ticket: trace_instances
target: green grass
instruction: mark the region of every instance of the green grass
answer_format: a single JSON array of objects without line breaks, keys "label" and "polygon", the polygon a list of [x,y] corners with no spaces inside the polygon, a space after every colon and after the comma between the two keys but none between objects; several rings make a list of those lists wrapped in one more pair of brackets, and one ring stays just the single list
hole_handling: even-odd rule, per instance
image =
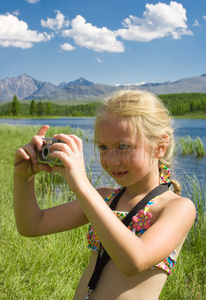
[{"label": "green grass", "polygon": [[[75,290],[81,275],[87,263],[90,252],[86,247],[85,232],[86,234],[86,226],[72,231],[36,238],[26,238],[19,235],[16,228],[13,210],[12,197],[13,199],[13,160],[16,149],[27,142],[32,135],[36,133],[38,127],[4,126],[0,126],[1,145],[0,148],[0,208],[1,212],[0,237],[0,299],[30,300],[49,299],[72,299]],[[37,187],[37,193],[41,208],[53,206],[67,201],[74,196],[68,189],[61,193],[56,198],[54,189],[51,189],[52,183],[59,182],[59,178],[52,175],[50,178],[43,173],[37,175],[36,183]],[[68,128],[60,128],[68,133]],[[50,132],[55,131],[53,127]]]},{"label": "green grass", "polygon": [[[36,132],[38,127],[29,127],[0,125],[0,134],[1,138],[0,151],[0,209],[1,213],[0,234],[0,300],[72,300],[77,285],[81,275],[89,259],[90,252],[86,247],[86,242],[85,235],[87,226],[68,232],[60,233],[42,237],[34,238],[26,238],[19,235],[17,231],[14,218],[12,201],[13,195],[13,159],[16,149],[27,142]],[[203,212],[203,204],[205,200],[205,187],[195,178],[188,178],[189,186],[188,191],[188,195],[197,205],[199,216],[198,220],[193,226],[185,242],[173,272],[169,277],[159,299],[166,300],[205,299],[206,265],[205,259],[206,255],[206,223],[205,216]],[[64,181],[57,176],[53,175],[49,176],[42,173],[36,176],[37,194],[41,208],[48,207],[68,201],[75,196],[66,187],[57,195],[53,187],[54,182],[64,185]],[[59,130],[69,132],[69,128],[58,128]],[[52,128],[49,135],[53,133],[56,129]]]},{"label": "green grass", "polygon": [[183,115],[173,116],[173,118],[178,119],[206,119],[206,113],[202,111],[198,111],[200,112],[193,112],[187,113]]},{"label": "green grass", "polygon": [[203,157],[205,154],[204,146],[202,140],[198,137],[195,142],[194,147],[198,157]]},{"label": "green grass", "polygon": [[179,151],[183,156],[196,154],[195,155],[200,158],[205,156],[204,143],[198,136],[197,139],[192,140],[190,136],[186,136],[188,137],[183,137],[179,138],[176,144],[176,152],[178,152]]},{"label": "green grass", "polygon": [[197,220],[194,224],[189,233],[186,239],[175,266],[172,273],[169,277],[164,287],[159,300],[175,299],[182,300],[198,300],[196,299],[204,300],[206,293],[206,221],[206,215],[204,210],[206,201],[206,191],[204,183],[199,181],[195,175],[193,178],[185,175],[187,184],[187,190],[188,198],[194,202],[196,206],[198,215]]},{"label": "green grass", "polygon": [[[183,115],[173,116],[174,119],[206,119],[206,113],[202,112],[199,112],[195,113],[188,113]],[[65,119],[65,116],[45,116],[38,117],[38,116],[33,117],[29,115],[30,116],[26,116],[24,115],[16,117],[10,115],[8,116],[1,116],[1,118],[26,118],[33,119],[31,118],[37,119],[37,118],[41,119],[52,118],[59,118],[64,117]],[[65,104],[69,105],[73,105],[84,104],[93,103],[90,101],[82,103],[81,100],[78,104],[75,100],[74,102],[64,103],[65,102],[59,103],[59,102],[55,104],[63,105]],[[2,103],[0,103],[0,106],[6,103],[4,102]],[[66,116],[67,117],[73,117],[71,116]],[[70,101],[69,99],[68,101]]]}]

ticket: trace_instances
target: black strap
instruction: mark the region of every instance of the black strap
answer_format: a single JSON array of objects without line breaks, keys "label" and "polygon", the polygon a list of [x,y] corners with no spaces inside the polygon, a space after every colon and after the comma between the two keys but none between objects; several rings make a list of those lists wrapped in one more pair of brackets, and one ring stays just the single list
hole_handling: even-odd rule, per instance
[{"label": "black strap", "polygon": [[138,203],[133,207],[124,219],[123,222],[126,226],[130,226],[129,225],[133,216],[137,214],[140,210],[144,208],[149,201],[159,195],[160,195],[168,190],[168,186],[169,187],[167,183],[162,183],[164,184],[161,184],[155,188],[150,192]]},{"label": "black strap", "polygon": [[121,189],[119,193],[115,196],[110,205],[111,210],[114,210],[117,205],[118,202],[120,198],[124,192],[126,188],[127,187],[125,187]]},{"label": "black strap", "polygon": [[[131,221],[131,218],[135,215],[143,208],[144,208],[149,201],[159,195],[167,191],[169,185],[166,183],[162,184],[161,184],[155,188],[150,192],[139,202],[133,207],[124,219],[123,222],[125,226],[128,226]],[[100,245],[100,249],[97,260],[95,268],[90,280],[88,286],[89,289],[94,291],[101,275],[103,269],[109,260],[110,258],[109,254],[108,254],[105,249],[104,252],[101,257],[101,242]],[[125,190],[125,186],[115,197],[110,205],[110,209],[114,210],[121,196],[124,192]]]}]

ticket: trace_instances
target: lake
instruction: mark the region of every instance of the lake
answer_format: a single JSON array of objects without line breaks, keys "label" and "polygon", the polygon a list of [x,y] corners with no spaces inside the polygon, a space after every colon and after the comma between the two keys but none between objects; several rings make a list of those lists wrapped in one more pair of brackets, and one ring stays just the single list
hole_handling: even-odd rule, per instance
[{"label": "lake", "polygon": [[[70,118],[48,119],[8,119],[4,118],[6,119],[0,119],[0,124],[23,125],[44,125],[46,124],[50,126],[69,126],[73,128],[77,128],[78,127],[84,130],[92,132],[93,130],[94,118]],[[175,129],[175,135],[176,137],[180,137],[190,135],[192,139],[198,136],[202,139],[206,139],[206,120],[204,119],[175,119],[174,122],[173,126]]]},{"label": "lake", "polygon": [[[178,180],[182,183],[184,182],[185,172],[191,177],[196,176],[203,186],[206,186],[206,157],[202,158],[198,158],[194,155],[186,156],[182,156],[179,154],[175,156],[174,169],[175,175]],[[79,128],[92,134],[93,130],[94,118],[60,118],[58,119],[0,119],[0,124],[23,125],[21,126],[36,125],[44,125],[46,124],[50,126],[69,126],[72,128]],[[193,140],[199,136],[206,146],[206,120],[188,119],[175,119],[173,122],[174,133],[176,141],[181,137],[189,135]],[[90,162],[94,159],[94,155],[93,144],[90,142],[84,142],[84,151],[85,159],[87,170],[89,169]],[[93,184],[96,180],[101,173],[101,167],[97,161],[95,160],[92,165],[92,172]],[[183,193],[184,195],[184,188]]]}]

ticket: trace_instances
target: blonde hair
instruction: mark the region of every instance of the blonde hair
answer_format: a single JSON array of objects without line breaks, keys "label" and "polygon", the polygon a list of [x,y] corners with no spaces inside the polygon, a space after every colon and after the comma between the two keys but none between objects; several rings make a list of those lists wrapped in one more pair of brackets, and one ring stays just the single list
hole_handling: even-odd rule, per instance
[{"label": "blonde hair", "polygon": [[[159,160],[159,165],[164,165],[168,168],[172,166],[172,159],[174,146],[174,142],[173,129],[171,126],[171,119],[170,115],[168,111],[160,99],[155,95],[146,91],[132,90],[123,90],[116,93],[113,97],[106,99],[102,102],[102,106],[97,114],[94,127],[95,131],[95,142],[96,140],[96,132],[98,124],[109,117],[115,117],[128,120],[134,125],[138,133],[143,140],[145,140],[150,149],[154,148],[158,143],[161,139],[164,134],[167,134],[169,138],[169,143],[166,151],[164,157]],[[174,192],[178,194],[180,193],[180,186],[176,181],[172,180],[173,186],[175,191]],[[161,169],[160,172],[164,172]]]}]

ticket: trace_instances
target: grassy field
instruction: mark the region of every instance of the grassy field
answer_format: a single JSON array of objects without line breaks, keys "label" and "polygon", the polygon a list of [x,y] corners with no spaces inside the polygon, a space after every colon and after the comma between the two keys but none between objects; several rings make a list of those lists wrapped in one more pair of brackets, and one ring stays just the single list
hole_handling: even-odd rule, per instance
[{"label": "grassy field", "polygon": [[[51,104],[66,105],[70,106],[74,105],[74,106],[82,104],[89,104],[101,101],[97,99],[95,100],[85,100],[77,99],[75,100],[50,100]],[[194,112],[186,113],[182,115],[176,115],[172,117],[175,119],[206,119],[206,113],[203,111],[196,111],[198,112]],[[50,115],[34,116],[28,115],[22,114],[24,115],[19,114],[16,116],[15,117],[11,114],[9,115],[2,115],[1,118],[10,118],[14,119],[23,118],[27,119],[28,118],[30,119],[35,118],[36,119],[41,118],[39,119],[46,118],[59,118],[64,117],[65,119],[65,115],[63,116],[54,116]],[[21,104],[25,104],[30,105],[31,101],[32,100],[19,100],[20,105]],[[4,102],[0,102],[0,107],[10,103],[12,101],[6,101]],[[45,104],[49,101],[47,100],[42,100],[40,101]],[[35,100],[36,104],[37,103],[41,100]],[[73,117],[71,116],[66,116],[69,117]]]},{"label": "grassy field", "polygon": [[[27,142],[37,131],[37,127],[29,127],[0,125],[0,134],[1,138],[0,153],[0,209],[1,213],[0,234],[0,299],[3,300],[72,300],[74,292],[80,277],[88,261],[90,252],[86,247],[86,243],[85,234],[87,227],[67,232],[36,238],[27,238],[20,236],[17,232],[14,218],[12,201],[13,193],[13,159],[16,149]],[[160,297],[163,300],[205,299],[206,292],[206,288],[205,284],[206,280],[206,222],[203,209],[203,203],[205,200],[205,188],[198,182],[196,178],[187,178],[191,188],[188,191],[189,196],[196,204],[199,213],[199,217],[190,232],[186,240],[176,265],[172,274],[168,279]],[[50,175],[46,175],[42,173],[36,176],[36,190],[39,201],[39,205],[43,208],[66,202],[74,196],[67,188],[57,195],[53,186],[54,182],[65,184],[58,176]],[[61,130],[67,132],[71,129],[63,127]],[[56,129],[52,128],[50,134]]]},{"label": "grassy field", "polygon": [[[202,112],[198,112],[196,113],[190,113],[182,115],[177,116],[173,116],[174,119],[206,119],[206,113]],[[22,115],[24,116],[19,115],[18,117],[10,116],[1,116],[1,118],[18,118],[22,119],[23,118],[30,118],[28,119],[36,118],[34,119],[38,118],[42,119],[47,118],[59,118],[64,117],[65,119],[65,116],[56,116],[58,117],[52,116],[46,116],[36,117],[38,116],[33,117],[29,115],[29,116]],[[81,102],[77,104],[72,102],[68,105],[76,105],[81,104]],[[0,107],[2,105],[4,105],[0,103]],[[69,117],[73,117],[71,116],[66,116]],[[92,102],[87,102],[90,103]],[[85,102],[84,104],[86,104]]]},{"label": "grassy field", "polygon": [[175,116],[173,117],[176,119],[206,119],[206,113],[204,112],[190,112],[192,113],[187,113],[183,115]]}]

